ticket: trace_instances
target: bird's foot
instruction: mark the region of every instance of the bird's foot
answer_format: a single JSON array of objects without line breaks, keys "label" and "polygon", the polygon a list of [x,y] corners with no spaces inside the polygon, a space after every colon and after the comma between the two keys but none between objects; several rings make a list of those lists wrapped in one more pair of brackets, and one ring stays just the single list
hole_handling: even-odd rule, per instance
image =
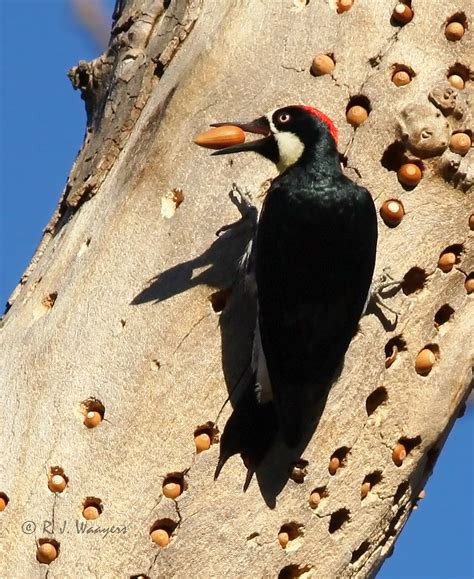
[{"label": "bird's foot", "polygon": [[388,290],[391,290],[389,298],[396,293],[401,287],[403,280],[395,280],[391,275],[388,268],[384,268],[382,274],[377,279],[373,281],[368,301],[372,301],[381,308],[382,308],[395,315],[395,324],[398,320],[399,312],[386,304],[384,298]]},{"label": "bird's foot", "polygon": [[256,230],[258,212],[256,207],[252,202],[250,191],[241,189],[236,183],[232,183],[232,188],[229,193],[229,197],[238,210],[241,216],[239,220],[231,224],[222,226],[215,234],[218,236],[228,230],[233,228],[246,221],[249,221],[253,230]]}]

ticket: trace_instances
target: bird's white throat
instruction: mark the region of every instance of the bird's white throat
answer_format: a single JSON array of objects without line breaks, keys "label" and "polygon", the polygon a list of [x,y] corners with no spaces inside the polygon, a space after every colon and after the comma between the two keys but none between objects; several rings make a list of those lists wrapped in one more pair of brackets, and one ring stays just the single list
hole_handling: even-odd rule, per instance
[{"label": "bird's white throat", "polygon": [[304,144],[296,134],[289,132],[277,132],[274,136],[276,140],[279,151],[279,161],[276,166],[281,174],[284,171],[289,167],[295,164],[301,157],[304,151]]}]

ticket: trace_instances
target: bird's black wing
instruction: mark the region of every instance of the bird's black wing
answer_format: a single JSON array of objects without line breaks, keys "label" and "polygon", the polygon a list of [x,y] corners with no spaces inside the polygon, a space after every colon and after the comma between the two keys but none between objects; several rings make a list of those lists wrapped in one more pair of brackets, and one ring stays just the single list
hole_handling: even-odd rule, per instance
[{"label": "bird's black wing", "polygon": [[293,446],[298,443],[305,409],[321,400],[343,360],[344,355],[355,332],[369,291],[374,266],[377,235],[375,208],[369,193],[342,175],[323,183],[313,183],[301,182],[299,190],[295,190],[295,177],[287,181],[281,177],[274,182],[267,195],[258,226],[256,256],[256,272],[258,292],[260,331],[279,419],[286,441]]}]

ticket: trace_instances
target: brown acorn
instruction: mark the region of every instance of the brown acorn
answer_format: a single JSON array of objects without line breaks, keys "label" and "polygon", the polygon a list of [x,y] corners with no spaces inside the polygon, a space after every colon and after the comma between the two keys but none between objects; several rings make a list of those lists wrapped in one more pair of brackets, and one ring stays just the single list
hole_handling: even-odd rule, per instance
[{"label": "brown acorn", "polygon": [[202,147],[213,149],[222,149],[232,145],[241,144],[245,142],[245,133],[241,128],[231,125],[223,125],[225,126],[215,127],[196,136],[194,140],[194,143]]}]

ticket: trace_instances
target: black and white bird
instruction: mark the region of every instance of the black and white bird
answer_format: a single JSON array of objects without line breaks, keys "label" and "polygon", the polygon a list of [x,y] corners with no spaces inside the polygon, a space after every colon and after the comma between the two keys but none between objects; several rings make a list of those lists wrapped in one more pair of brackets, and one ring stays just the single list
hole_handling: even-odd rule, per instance
[{"label": "black and white bird", "polygon": [[258,304],[251,383],[238,402],[223,432],[216,478],[228,457],[240,451],[252,471],[259,465],[278,429],[289,447],[297,446],[302,436],[308,410],[323,399],[340,368],[367,301],[375,264],[377,237],[376,211],[370,193],[342,173],[337,146],[337,129],[328,117],[312,107],[296,105],[278,109],[249,123],[218,123],[237,126],[247,132],[261,134],[263,138],[227,147],[212,154],[216,155],[254,151],[275,163],[280,173],[273,181],[266,195],[260,215],[252,251]]}]

